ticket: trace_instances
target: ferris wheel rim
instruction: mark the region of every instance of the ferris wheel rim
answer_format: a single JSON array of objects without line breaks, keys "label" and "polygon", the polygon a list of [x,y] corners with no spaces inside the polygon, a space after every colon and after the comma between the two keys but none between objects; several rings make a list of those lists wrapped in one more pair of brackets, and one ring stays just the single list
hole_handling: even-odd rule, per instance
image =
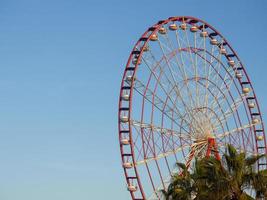
[{"label": "ferris wheel rim", "polygon": [[[176,17],[171,17],[168,19],[160,21],[148,29],[141,37],[134,46],[133,50],[132,50],[127,63],[124,73],[121,85],[120,93],[119,106],[118,118],[119,120],[118,124],[119,128],[119,135],[120,143],[122,138],[121,131],[126,131],[121,129],[120,122],[121,114],[121,110],[127,110],[128,114],[129,121],[130,121],[131,117],[132,105],[132,97],[134,84],[131,85],[130,88],[124,84],[126,76],[128,70],[133,70],[132,76],[134,77],[138,68],[138,63],[139,63],[143,53],[145,45],[148,44],[153,34],[157,33],[162,26],[171,22],[183,21],[188,24],[193,22],[198,23],[202,23],[203,27],[205,26],[205,29],[209,29],[213,31],[208,36],[217,34],[222,38],[225,43],[224,45],[228,47],[231,50],[232,54],[239,62],[243,72],[246,78],[252,94],[250,96],[255,102],[261,123],[262,121],[262,117],[258,101],[255,92],[248,75],[242,63],[237,54],[232,47],[228,42],[222,35],[222,34],[210,25],[204,21],[194,17],[186,16],[180,16]],[[135,173],[135,177],[128,175],[127,168],[124,168],[124,171],[128,187],[131,183],[131,179],[136,179],[139,187],[138,188],[141,192],[143,200],[147,198],[145,192],[142,187],[142,184],[140,180],[139,173],[135,164],[135,156],[134,147],[133,141],[131,137],[132,133],[132,126],[130,122],[128,122],[129,131],[127,130],[129,134],[129,143],[131,150],[127,156],[131,157],[133,165],[132,167]],[[127,89],[124,87],[128,87],[127,90],[129,90],[129,108],[122,107],[122,97],[123,91]],[[131,68],[131,62],[134,55],[138,51],[139,56],[136,63],[134,67]],[[124,144],[120,144],[121,155],[122,160],[123,164],[125,160]],[[136,50],[141,41],[145,41],[144,44],[140,50]],[[133,200],[135,199],[134,190],[130,191]],[[266,153],[266,139],[264,134],[263,135],[264,139],[265,151]],[[253,114],[249,109],[251,118],[252,118]],[[230,54],[225,55],[229,61],[231,59],[227,57]],[[264,126],[262,123],[262,129],[264,133]],[[131,83],[135,81],[132,77]],[[256,131],[254,127],[254,133],[256,136]],[[238,80],[240,85],[242,85],[241,81]],[[258,153],[258,145],[256,149]]]}]

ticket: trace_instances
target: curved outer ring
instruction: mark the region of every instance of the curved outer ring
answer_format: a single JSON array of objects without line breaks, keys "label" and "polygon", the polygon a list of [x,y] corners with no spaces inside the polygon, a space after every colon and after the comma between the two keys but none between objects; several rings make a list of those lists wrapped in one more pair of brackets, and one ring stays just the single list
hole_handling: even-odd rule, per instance
[{"label": "curved outer ring", "polygon": [[[212,38],[211,33],[213,33],[219,36],[223,39],[224,43],[223,45],[228,47],[232,51],[231,53],[239,62],[242,69],[241,70],[244,74],[246,79],[247,79],[246,83],[251,89],[251,96],[255,102],[255,107],[254,109],[258,111],[259,117],[261,124],[261,129],[263,133],[264,142],[264,146],[259,146],[256,138],[257,134],[256,127],[253,128],[257,154],[260,148],[260,151],[267,153],[266,144],[266,139],[264,130],[264,126],[262,122],[262,118],[259,106],[253,87],[245,69],[242,63],[236,53],[224,37],[214,28],[203,20],[198,19],[194,17],[186,16],[179,16],[177,17],[171,17],[166,20],[160,21],[145,31],[141,37],[134,46],[134,47],[128,59],[121,84],[119,101],[118,122],[119,138],[120,142],[122,138],[122,131],[120,119],[122,111],[127,109],[128,113],[128,118],[131,119],[132,103],[133,85],[134,79],[131,80],[130,88],[128,89],[130,94],[129,107],[123,107],[122,102],[122,97],[124,89],[126,76],[128,71],[131,64],[132,59],[137,48],[143,41],[145,41],[139,53],[137,63],[139,63],[143,53],[144,46],[148,44],[152,35],[157,33],[161,26],[170,22],[180,21],[184,21],[188,24],[194,24],[201,23],[200,27],[205,26],[205,30],[212,30],[209,33],[209,37]],[[131,170],[124,167],[124,172],[128,186],[132,182],[129,180],[136,180],[138,187],[140,191],[138,196],[134,194],[138,192],[130,191],[132,199],[146,199],[146,195],[143,189],[137,167],[133,165],[132,173],[134,173],[134,175],[129,176],[128,170]],[[132,134],[131,125],[129,121],[128,123],[129,130],[128,130],[130,146],[131,152],[125,152],[124,145],[120,143],[120,147],[122,163],[127,159],[125,158],[131,158],[134,165],[135,161],[134,146],[132,139]],[[138,64],[135,64],[133,71],[133,77],[134,77],[138,68]],[[243,87],[242,80],[238,79],[241,88]],[[253,113],[251,109],[249,109],[250,114],[253,119]],[[228,53],[226,56],[229,61],[231,59],[227,55],[231,55]],[[266,169],[267,163],[262,164]],[[247,103],[249,102],[248,96],[246,99]],[[261,164],[258,164],[259,169]],[[141,194],[142,198],[139,198]]]}]

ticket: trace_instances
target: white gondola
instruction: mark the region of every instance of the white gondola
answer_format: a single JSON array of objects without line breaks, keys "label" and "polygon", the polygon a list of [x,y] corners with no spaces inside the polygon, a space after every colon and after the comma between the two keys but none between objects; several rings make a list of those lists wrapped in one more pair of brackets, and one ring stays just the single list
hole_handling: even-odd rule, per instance
[{"label": "white gondola", "polygon": [[158,38],[157,34],[152,34],[150,38],[151,41],[157,41],[158,39]]},{"label": "white gondola", "polygon": [[145,52],[149,51],[149,46],[147,45],[146,44],[143,48],[144,53]]},{"label": "white gondola", "polygon": [[220,50],[220,54],[226,55],[227,52],[225,48],[221,48]]},{"label": "white gondola", "polygon": [[243,75],[242,74],[241,72],[236,72],[236,78],[241,79]]},{"label": "white gondola", "polygon": [[233,60],[229,60],[228,62],[229,66],[233,67],[235,65],[235,61]]},{"label": "white gondola", "polygon": [[175,24],[170,24],[169,27],[170,30],[174,31],[178,29],[178,26]]},{"label": "white gondola", "polygon": [[198,31],[198,27],[194,25],[192,27],[191,25],[190,31],[193,32],[197,32]]},{"label": "white gondola", "polygon": [[254,118],[252,121],[253,124],[257,124],[261,121],[257,118]]},{"label": "white gondola", "polygon": [[262,136],[257,136],[257,140],[260,141],[264,139],[264,137]]},{"label": "white gondola", "polygon": [[124,164],[123,162],[123,167],[127,169],[129,169],[133,167],[133,164],[129,162],[125,162]]},{"label": "white gondola", "polygon": [[129,101],[130,99],[130,95],[125,93],[125,94],[122,95],[122,99],[125,101]]},{"label": "white gondola", "polygon": [[248,106],[250,108],[254,108],[255,106],[255,104],[253,103],[249,103]]},{"label": "white gondola", "polygon": [[206,31],[204,31],[200,33],[200,37],[207,37],[208,36],[208,32]]},{"label": "white gondola", "polygon": [[210,40],[210,44],[213,45],[217,45],[218,43],[217,39],[213,38]]},{"label": "white gondola", "polygon": [[182,30],[186,30],[187,28],[187,24],[186,23],[182,23],[180,26]]},{"label": "white gondola", "polygon": [[122,123],[126,123],[130,121],[129,120],[128,116],[122,116],[121,115],[120,120]]},{"label": "white gondola", "polygon": [[160,27],[158,32],[161,34],[166,34],[167,32],[165,28],[164,27]]},{"label": "white gondola", "polygon": [[242,92],[243,90],[243,94],[247,95],[250,91],[250,88],[244,87],[246,88],[243,88]]},{"label": "white gondola", "polygon": [[139,58],[133,58],[132,63],[132,64],[136,65],[137,63],[137,61],[139,66],[141,63],[141,59],[140,59],[138,63],[138,59]]},{"label": "white gondola", "polygon": [[135,77],[134,79],[132,75],[128,75],[126,78],[126,81],[131,82],[133,80],[135,80]]},{"label": "white gondola", "polygon": [[130,143],[129,139],[121,139],[121,144],[124,145],[129,145]]},{"label": "white gondola", "polygon": [[137,191],[137,186],[132,185],[128,185],[128,191],[133,192]]}]

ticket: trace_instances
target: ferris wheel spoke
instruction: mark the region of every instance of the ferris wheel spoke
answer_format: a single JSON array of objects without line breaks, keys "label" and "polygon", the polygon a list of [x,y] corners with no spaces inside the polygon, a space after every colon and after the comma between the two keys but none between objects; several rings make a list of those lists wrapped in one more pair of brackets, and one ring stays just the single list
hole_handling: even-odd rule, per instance
[{"label": "ferris wheel spoke", "polygon": [[[134,148],[135,146],[135,155],[137,156],[135,156],[137,160],[141,157],[143,157],[145,154],[146,153],[142,147],[143,146],[139,146],[135,145]],[[141,135],[139,131],[136,127],[134,127],[135,131],[139,134],[135,134],[134,133],[135,137],[133,137],[133,144],[137,144],[140,139]],[[150,149],[152,148],[151,146],[147,145],[148,149],[147,147],[147,151],[149,151],[149,148],[152,152],[154,150]]]},{"label": "ferris wheel spoke", "polygon": [[[206,91],[210,91],[206,93],[206,97],[205,101],[206,99],[205,105],[208,107],[210,107],[210,103],[211,104],[209,100],[210,99],[209,96],[213,94],[214,94],[215,86],[214,88],[215,83],[211,80],[214,79],[211,77],[215,77],[219,75],[218,74],[217,68],[218,68],[216,64],[214,66],[215,59],[213,59],[210,55],[209,53],[209,55],[211,60],[212,61],[204,61],[208,63],[209,67],[209,73],[206,83],[207,81],[206,87]],[[214,47],[212,47],[212,51],[211,55],[213,55],[214,49],[213,51]],[[207,52],[204,53],[207,54]]]},{"label": "ferris wheel spoke", "polygon": [[[222,125],[221,121],[223,120],[219,119],[218,114],[218,112],[216,112],[213,110],[209,108],[208,109],[204,109],[206,110],[204,114],[205,116],[206,121],[205,119],[204,121],[204,117],[202,121],[201,119],[200,121],[202,125],[206,123],[202,123],[205,122],[207,122],[207,120],[209,121],[212,128],[213,131],[215,129],[214,120],[211,119],[214,119],[213,116],[217,117],[215,119],[215,124],[216,122],[220,124],[218,125]],[[221,111],[223,114],[224,112],[220,106],[219,105],[220,110],[218,111]],[[217,104],[219,104],[218,100],[215,96],[214,98],[216,99]],[[210,89],[208,87],[208,91],[211,93]],[[205,108],[204,106],[203,108]],[[226,119],[225,120],[226,122]]]},{"label": "ferris wheel spoke", "polygon": [[[208,61],[207,56],[207,50],[203,53],[205,53],[205,63],[208,63],[208,69],[209,67],[208,74],[208,75],[206,83],[206,95],[209,95],[209,92],[208,94],[207,90],[210,86],[210,77],[212,77],[212,73],[214,69],[212,67],[212,58],[213,57],[209,56],[210,57],[210,61]],[[209,103],[208,98],[209,100],[208,96],[206,96],[205,100],[206,100],[205,106],[208,107]],[[213,54],[214,48],[215,48],[213,44],[211,47],[211,54]]]},{"label": "ferris wheel spoke", "polygon": [[[204,74],[202,76],[206,77],[205,82],[205,86],[204,84],[205,90],[203,94],[203,101],[202,105],[206,107],[208,107],[208,94],[209,80],[208,82],[210,75],[211,77],[211,66],[209,63],[207,68],[207,54],[206,41],[206,37],[202,37],[202,39],[200,40],[198,48],[200,50],[195,52],[196,57],[201,57],[198,55],[202,52],[204,52],[204,53],[203,57],[200,58],[203,58],[198,60],[202,60],[200,61],[204,62]],[[203,31],[205,31],[204,25],[203,27]]]},{"label": "ferris wheel spoke", "polygon": [[165,135],[169,135],[174,136],[178,138],[182,138],[188,140],[192,139],[192,138],[188,132],[187,133],[183,133],[170,129],[169,129],[154,125],[155,124],[143,123],[135,120],[131,120],[131,125],[144,129],[148,129],[154,132]]},{"label": "ferris wheel spoke", "polygon": [[[188,77],[187,79],[186,74],[185,71],[183,70],[184,72],[183,73],[185,74],[184,76],[184,80],[180,82],[183,82],[184,85],[186,85],[187,91],[189,98],[190,106],[192,109],[192,103],[193,101],[192,94],[188,86]],[[178,62],[178,59],[176,54],[175,53],[176,62],[179,67],[182,68]],[[197,121],[195,120],[192,121],[192,118],[194,117],[190,117],[189,120],[192,122],[190,123],[194,123]],[[179,89],[179,91],[183,90],[181,89],[183,88]],[[182,96],[184,95],[180,95],[178,96]],[[191,116],[193,116],[192,113]]]},{"label": "ferris wheel spoke", "polygon": [[[207,77],[205,84],[205,97],[204,99],[203,97],[204,103],[203,105],[207,107],[208,105],[208,86],[209,82],[208,82],[210,74],[210,68],[209,66],[207,70],[207,57],[206,50],[207,52],[206,45],[206,37],[202,37],[202,40],[201,40],[203,44],[203,49],[205,53],[204,56],[204,73]],[[204,30],[202,31],[205,31],[204,26],[203,27]]]},{"label": "ferris wheel spoke", "polygon": [[188,134],[184,133],[179,133],[174,131],[170,129],[165,129],[161,127],[153,125],[154,124],[143,123],[133,120],[131,120],[131,124],[140,135],[143,134],[142,141],[143,144],[142,147],[144,151],[144,157],[154,157],[159,154],[168,152],[173,151],[175,150],[175,146],[180,146],[180,140],[182,139],[185,141],[191,141],[190,137]]},{"label": "ferris wheel spoke", "polygon": [[184,146],[180,146],[173,149],[174,150],[167,151],[163,153],[161,153],[153,157],[147,158],[143,160],[140,160],[135,163],[136,166],[142,165],[149,162],[161,159],[162,158],[164,158],[175,154],[185,149],[185,148],[189,148],[191,146],[189,145],[182,145]]},{"label": "ferris wheel spoke", "polygon": [[[218,82],[223,80],[219,74],[220,68],[219,70],[220,66],[220,64],[218,61],[217,64],[213,64],[215,63],[215,59],[214,58],[214,62],[209,64],[212,66],[213,70],[213,75],[210,77],[214,77],[210,79],[210,82],[217,87],[212,87],[211,90],[210,94],[214,94],[214,96],[218,98],[222,96],[219,95],[221,95],[220,90],[221,88],[218,87]],[[215,102],[215,98],[213,101],[209,102],[209,108],[210,106],[212,110]]]},{"label": "ferris wheel spoke", "polygon": [[[179,52],[181,63],[181,65],[179,65],[179,59],[178,58],[176,53],[175,56],[175,60],[176,62],[179,66],[179,69],[181,70],[182,74],[184,80],[189,80],[188,79],[188,77],[186,71],[184,67],[185,66],[185,62],[183,57],[182,48],[183,50],[181,43],[179,35],[177,30],[176,29],[175,34],[176,42],[181,52],[180,54]],[[191,99],[190,103],[192,108],[192,103],[193,99],[192,97],[192,93],[189,88],[188,83],[187,81],[186,81],[187,91],[188,94]],[[166,36],[168,41],[170,42],[168,43],[171,43],[169,38],[167,37],[169,36]],[[186,44],[185,47],[187,46]]]},{"label": "ferris wheel spoke", "polygon": [[[179,92],[179,87],[176,85],[178,84],[172,85],[172,82],[164,72],[160,65],[159,66],[161,71],[162,71],[165,78],[168,83],[168,85],[171,85],[171,88],[174,89],[176,96],[180,98],[182,105],[183,103],[183,107],[186,111],[186,112],[191,114],[191,118],[194,118],[193,114],[190,111],[190,110],[185,102],[181,96],[181,94]],[[155,78],[158,82],[160,86],[164,92],[167,97],[168,95],[168,97],[174,106],[177,111],[179,109],[176,106],[176,105],[173,100],[169,93],[167,92],[165,87],[167,86],[164,87],[164,84],[160,81],[158,76],[156,74],[151,68],[148,63],[144,60],[144,62],[151,72]],[[189,123],[190,125],[190,122],[186,122]]]},{"label": "ferris wheel spoke", "polygon": [[[198,84],[197,80],[199,76],[198,73],[197,61],[196,58],[197,58],[196,54],[194,54],[195,56],[195,60],[194,62],[192,51],[192,46],[190,42],[189,41],[188,35],[187,31],[183,30],[185,31],[181,31],[185,33],[186,40],[187,44],[187,47],[189,52],[191,64],[194,69],[193,71],[194,71],[195,80],[196,86],[196,90],[195,94],[196,98],[196,105],[197,103],[196,107],[197,107],[201,106],[199,104],[199,93]],[[194,48],[196,48],[196,33],[194,33]]]},{"label": "ferris wheel spoke", "polygon": [[[233,102],[225,112],[225,113],[227,116],[229,112],[235,112],[239,107],[241,105],[245,102],[246,95],[242,94],[242,95],[235,99]],[[217,107],[218,106],[212,108],[214,109],[212,110],[216,111]],[[218,103],[222,104],[224,99]]]},{"label": "ferris wheel spoke", "polygon": [[[223,122],[225,122],[230,116],[234,115],[234,114],[238,109],[244,102],[244,98],[247,96],[243,95],[242,96],[235,100],[227,110],[223,112],[225,113],[222,114],[222,117],[219,118],[218,121]],[[215,126],[216,127],[220,124],[216,123]],[[218,113],[219,110],[216,110],[214,111]]]},{"label": "ferris wheel spoke", "polygon": [[[160,40],[158,40],[159,42],[159,44],[165,59],[170,72],[171,72],[171,76],[173,80],[175,90],[176,94],[180,99],[183,104],[184,107],[188,113],[191,113],[191,118],[195,120],[196,123],[198,123],[198,122],[195,118],[192,112],[190,111],[193,109],[188,108],[188,107],[185,102],[181,94],[178,86],[177,85],[177,79],[176,81],[174,74],[173,76],[173,71],[167,59],[166,60],[166,56],[162,46]],[[194,102],[192,97],[192,93],[190,96],[189,94],[191,102]],[[168,79],[169,80],[169,84],[170,84],[173,82]],[[195,103],[193,103],[194,105],[194,107],[196,107]],[[200,126],[199,126],[200,128],[202,127]]]},{"label": "ferris wheel spoke", "polygon": [[[196,70],[195,68],[196,74],[195,73],[196,81],[195,79],[196,84],[196,88],[197,102],[197,106],[199,107],[203,105],[200,101],[201,101],[200,91],[199,89],[198,78],[201,77],[201,68],[199,71],[198,67],[199,69],[199,64],[198,57],[194,52],[194,56],[195,57],[194,61],[195,65]],[[197,49],[197,36],[196,34],[198,33],[194,33],[194,51]]]},{"label": "ferris wheel spoke", "polygon": [[164,152],[162,147],[157,144],[157,143],[160,138],[160,136],[156,137],[156,134],[151,131],[152,130],[142,128],[135,126],[133,126],[136,131],[140,137],[142,134],[142,145],[139,145],[138,141],[136,141],[134,142],[134,146],[137,151],[137,156],[136,161],[143,160],[143,158],[148,158],[155,157],[156,154],[157,156],[157,152]]},{"label": "ferris wheel spoke", "polygon": [[[210,77],[215,77],[213,81],[216,86],[219,82],[219,77],[220,77],[222,81],[222,77],[219,74],[220,69],[224,66],[221,59],[221,54],[218,50],[218,47],[217,49],[218,55],[216,56],[214,52],[215,52],[213,49],[211,53],[210,53],[206,51],[205,52],[205,56],[208,53],[208,54],[211,58],[211,61],[209,63],[210,68],[212,67],[212,68],[214,73],[216,74]],[[208,104],[211,104],[213,108],[213,105],[214,103],[218,101],[216,100],[218,99],[214,98],[215,99]],[[209,93],[211,94],[215,93],[216,89],[215,87],[212,87],[212,92]],[[214,62],[216,62],[215,66],[213,68],[212,66]],[[206,103],[209,98],[206,95]],[[229,89],[231,84],[230,85],[227,85],[226,89],[229,86]],[[219,92],[220,92],[218,89],[218,94],[216,95],[220,95]],[[218,46],[222,46],[223,40],[222,43]],[[224,82],[226,79],[227,78],[224,78]],[[204,57],[200,55],[202,58]],[[221,87],[220,89],[222,89],[222,86]],[[208,78],[210,76],[209,74]],[[225,82],[221,83],[223,84]],[[215,94],[214,97],[216,96]],[[218,105],[217,103],[216,105]],[[212,107],[211,109],[213,109]]]},{"label": "ferris wheel spoke", "polygon": [[[235,75],[238,67],[240,67],[240,63],[236,63],[235,66],[237,66],[233,69],[232,67],[228,67],[227,69],[223,80],[231,80],[231,84],[233,83],[235,79]],[[223,86],[223,82],[220,87],[221,89]],[[229,87],[231,86],[230,84]]]},{"label": "ferris wheel spoke", "polygon": [[[207,74],[206,83],[206,88],[205,95],[206,93],[205,100],[205,104],[207,107],[209,103],[208,99],[208,88],[210,87],[210,83],[214,83],[215,85],[218,81],[219,75],[219,68],[222,63],[221,60],[221,56],[220,52],[216,57],[213,52],[215,52],[214,47],[212,47],[212,51],[211,53],[206,50],[207,49],[203,49],[200,51],[196,52],[197,55],[203,59],[204,59],[205,63],[208,63],[209,67],[209,70]],[[209,93],[212,94],[213,94],[215,89],[216,88],[212,87],[212,92]],[[210,57],[210,61],[208,61],[206,57],[208,54]],[[203,54],[205,55],[202,55]]]},{"label": "ferris wheel spoke", "polygon": [[259,124],[261,124],[261,122],[257,122],[259,123],[255,123],[247,124],[245,125],[234,129],[230,131],[224,132],[226,133],[216,134],[217,139],[218,138],[223,138],[229,135],[241,133],[243,130],[252,128],[253,127]]},{"label": "ferris wheel spoke", "polygon": [[[229,70],[227,70],[224,78],[221,84],[221,85],[218,90],[217,94],[218,98],[223,97],[221,96],[226,96],[226,93],[227,91],[230,96],[230,92],[231,86],[234,82],[234,81],[236,70],[235,71],[230,68],[227,69]],[[216,108],[216,104],[215,107],[214,109],[214,103],[215,105],[214,100],[211,104],[211,106],[214,110]],[[223,101],[219,104],[224,105],[222,104],[226,101]],[[231,74],[232,73],[234,74]],[[220,92],[221,91],[223,92]]]},{"label": "ferris wheel spoke", "polygon": [[192,144],[190,150],[186,156],[185,155],[186,167],[189,168],[193,159],[197,157],[195,156],[201,155],[199,154],[203,154],[205,153],[204,150],[207,146],[207,141],[206,140],[202,141]]},{"label": "ferris wheel spoke", "polygon": [[[229,107],[226,111],[222,112],[222,114],[220,118],[217,120],[221,122],[225,122],[227,121],[229,117],[233,116],[240,106],[245,103],[244,101],[245,95],[242,95],[242,96],[235,100]],[[216,113],[219,110],[215,110]],[[215,128],[217,125],[219,124],[215,124]],[[220,101],[219,103],[221,103]]]},{"label": "ferris wheel spoke", "polygon": [[[209,54],[210,58],[210,63],[212,66],[214,75],[210,77],[217,86],[217,84],[218,82],[220,77],[218,72],[220,72],[220,68],[224,67],[223,63],[221,59],[222,59],[222,55],[219,51],[219,48],[218,47],[214,45],[214,49],[215,48],[210,54],[210,52],[206,52]],[[217,52],[217,56],[216,54]]]},{"label": "ferris wheel spoke", "polygon": [[[245,103],[243,98],[245,96],[241,96],[243,97],[237,99],[238,100],[234,100],[234,101],[231,105],[229,101],[230,100],[228,100],[224,98],[219,102],[217,103],[221,105],[224,103],[222,102],[227,102],[228,106],[227,110],[223,111],[222,108],[218,108],[218,106],[216,106],[215,110],[214,108],[214,112],[220,113],[219,112],[220,109],[221,111],[221,115],[217,121],[224,122],[226,122],[230,117],[235,115],[238,111],[239,107]],[[216,127],[220,124],[216,123],[215,126]]]},{"label": "ferris wheel spoke", "polygon": [[[231,99],[228,99],[224,91],[221,90],[221,88],[217,88],[218,92],[217,96],[214,96],[213,100],[211,102],[210,109],[214,111],[215,112],[219,110],[222,111],[222,118],[226,119],[225,118],[226,114],[225,113],[222,109],[223,109],[223,102],[227,102],[228,105],[230,110],[229,111],[229,112],[234,113],[234,109],[233,111],[232,106],[236,106],[235,103],[235,99],[234,101],[233,99],[234,103],[233,105],[230,105],[229,100]],[[229,89],[228,92],[230,92]],[[221,118],[220,120],[222,120]]]},{"label": "ferris wheel spoke", "polygon": [[[215,113],[217,113],[217,118],[214,118],[214,120],[213,124],[214,130],[217,130],[222,124],[226,123],[226,127],[227,126],[228,120],[231,116],[234,117],[235,115],[235,111],[237,111],[238,107],[233,108],[232,105],[230,105],[229,100],[224,97],[222,97],[219,99],[216,98],[215,103],[216,101],[216,105],[218,105],[216,111],[214,108],[213,111]],[[231,106],[228,107],[231,107],[226,110],[228,111],[225,111],[221,104],[220,100],[223,101],[227,101],[227,103]],[[234,103],[233,105],[235,105]],[[211,114],[212,116],[212,113]]]},{"label": "ferris wheel spoke", "polygon": [[[179,127],[183,130],[187,132],[187,130],[178,123],[177,124],[177,120],[184,120],[189,127],[190,123],[190,122],[185,120],[182,113],[180,113],[180,112],[176,106],[175,101],[174,103],[168,93],[165,92],[168,99],[170,99],[172,106],[169,105],[150,89],[145,86],[142,82],[137,79],[135,81],[135,85],[134,89],[148,101],[160,111],[163,113],[172,121]],[[144,97],[144,93],[146,90],[146,94]],[[174,113],[175,114],[173,118],[172,113]]]},{"label": "ferris wheel spoke", "polygon": [[[230,87],[232,83],[232,80],[228,79],[229,80],[224,80],[225,87],[218,88],[218,91],[216,95],[217,99],[220,99],[221,100],[220,105],[224,105],[222,104],[227,101],[227,93],[226,93],[227,91],[229,95],[228,96],[232,95],[230,93]],[[211,108],[213,109],[217,108],[215,107],[219,105],[215,103],[215,98],[211,103]]]}]

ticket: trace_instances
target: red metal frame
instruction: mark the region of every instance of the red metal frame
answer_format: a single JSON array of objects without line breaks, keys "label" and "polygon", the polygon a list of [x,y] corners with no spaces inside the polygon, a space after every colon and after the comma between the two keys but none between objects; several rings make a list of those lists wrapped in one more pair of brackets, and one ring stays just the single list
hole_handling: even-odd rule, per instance
[{"label": "red metal frame", "polygon": [[206,154],[206,157],[210,157],[212,152],[214,152],[214,155],[217,160],[221,160],[217,146],[215,139],[215,138],[210,137],[209,139],[208,137],[208,146]]}]

